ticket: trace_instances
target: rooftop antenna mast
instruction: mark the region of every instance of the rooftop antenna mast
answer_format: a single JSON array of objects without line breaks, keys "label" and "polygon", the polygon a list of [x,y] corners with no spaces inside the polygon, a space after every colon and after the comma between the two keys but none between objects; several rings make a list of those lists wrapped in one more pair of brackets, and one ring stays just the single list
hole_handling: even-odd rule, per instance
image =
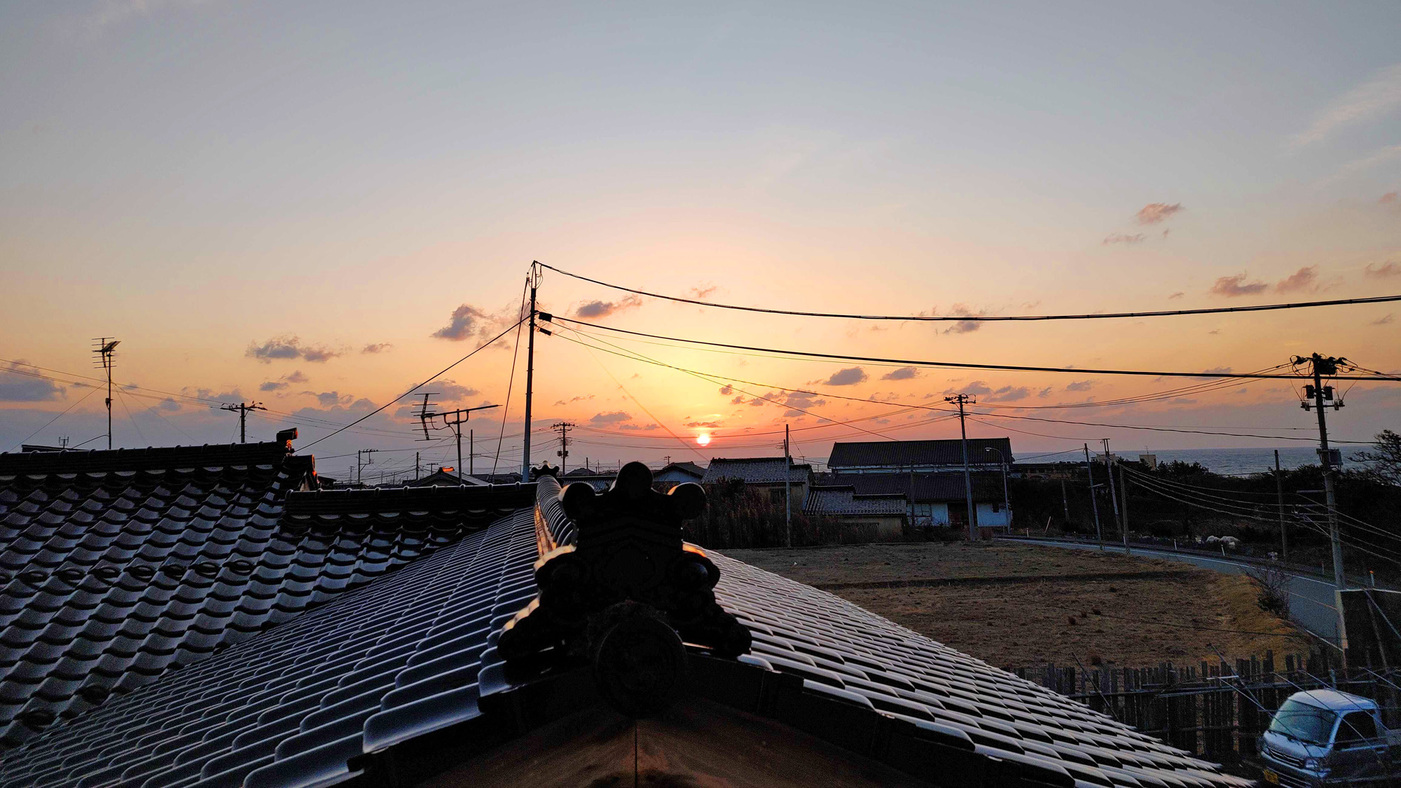
[{"label": "rooftop antenna mast", "polygon": [[98,358],[95,358],[95,366],[99,366],[105,370],[107,382],[107,396],[105,401],[107,412],[107,448],[112,450],[112,371],[114,360],[114,349],[121,341],[110,337],[100,337],[93,340],[93,354]]},{"label": "rooftop antenna mast", "polygon": [[241,402],[237,404],[222,404],[219,409],[231,412],[237,412],[239,415],[240,429],[240,443],[246,443],[246,417],[249,411],[258,410],[267,410],[262,404],[257,402],[245,403]]},{"label": "rooftop antenna mast", "polygon": [[[471,412],[501,407],[495,404],[463,409],[439,412],[429,411],[429,398],[432,394],[424,394],[419,416],[424,435],[423,440],[430,440],[428,429],[450,429],[453,433],[456,441],[457,457],[456,473],[459,480],[463,479],[462,462],[462,425],[468,422]],[[436,418],[441,423],[434,423]]]}]

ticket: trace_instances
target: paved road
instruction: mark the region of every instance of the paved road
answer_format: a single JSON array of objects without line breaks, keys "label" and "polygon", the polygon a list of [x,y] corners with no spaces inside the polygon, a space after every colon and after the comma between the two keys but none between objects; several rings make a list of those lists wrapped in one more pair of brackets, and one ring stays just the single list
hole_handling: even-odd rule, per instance
[{"label": "paved road", "polygon": [[[1335,643],[1337,639],[1337,624],[1333,584],[1313,577],[1290,574],[1290,613],[1295,622],[1316,635]],[[1131,552],[1135,555],[1181,561],[1228,574],[1244,574],[1253,566],[1222,558],[1214,558],[1170,551],[1133,547]],[[1026,540],[1008,536],[999,539],[1066,548],[1096,550],[1097,544],[1041,539]],[[1122,547],[1105,546],[1107,551],[1122,551]]]}]

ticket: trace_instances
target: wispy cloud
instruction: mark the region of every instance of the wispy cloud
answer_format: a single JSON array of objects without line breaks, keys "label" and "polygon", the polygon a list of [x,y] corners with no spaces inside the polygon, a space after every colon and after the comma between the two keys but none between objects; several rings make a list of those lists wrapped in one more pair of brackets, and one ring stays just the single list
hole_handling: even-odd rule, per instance
[{"label": "wispy cloud", "polygon": [[0,401],[19,402],[37,402],[59,400],[65,395],[65,389],[54,382],[39,376],[43,373],[22,361],[15,361],[0,369]]},{"label": "wispy cloud", "polygon": [[1177,291],[1179,292],[1175,292],[1168,296],[1168,300],[1173,300],[1182,298],[1185,294],[1181,291]]},{"label": "wispy cloud", "polygon": [[1401,276],[1401,265],[1393,261],[1389,261],[1378,265],[1376,264],[1368,264],[1364,270],[1364,276],[1371,278],[1388,278],[1397,276]]},{"label": "wispy cloud", "polygon": [[342,355],[340,351],[323,346],[302,345],[299,337],[285,335],[270,339],[262,343],[250,343],[244,356],[256,359],[264,363],[270,363],[275,360],[290,360],[299,358],[309,362],[320,363]]},{"label": "wispy cloud", "polygon": [[1151,203],[1140,209],[1136,215],[1137,221],[1142,225],[1148,225],[1157,224],[1184,210],[1181,203],[1170,204],[1162,203]]},{"label": "wispy cloud", "polygon": [[1401,63],[1380,70],[1365,82],[1350,90],[1335,100],[1316,116],[1307,129],[1291,138],[1289,143],[1296,148],[1303,147],[1323,140],[1338,130],[1380,118],[1401,107]]},{"label": "wispy cloud", "polygon": [[1263,281],[1247,282],[1247,273],[1242,273],[1237,275],[1218,278],[1210,290],[1212,294],[1231,298],[1258,294],[1266,291],[1269,286]]},{"label": "wispy cloud", "polygon": [[596,414],[589,420],[591,424],[598,425],[611,425],[632,420],[632,417],[629,413],[622,411],[614,411],[612,412],[601,412]]},{"label": "wispy cloud", "polygon": [[1394,322],[1394,313],[1390,313],[1376,320],[1370,322],[1371,325],[1388,325]]},{"label": "wispy cloud", "polygon": [[917,378],[920,374],[920,370],[914,367],[903,367],[891,371],[881,376],[881,380],[907,380]]},{"label": "wispy cloud", "polygon": [[64,27],[71,33],[96,37],[101,35],[111,28],[133,19],[150,17],[162,11],[188,9],[208,4],[210,0],[98,0],[82,12],[71,15],[64,20]]},{"label": "wispy cloud", "polygon": [[392,348],[394,346],[389,343],[375,343],[366,345],[359,351],[363,354],[377,354],[385,352]]},{"label": "wispy cloud", "polygon": [[580,305],[575,311],[575,316],[583,318],[597,318],[609,316],[625,310],[637,308],[643,304],[640,297],[633,295],[629,295],[615,302],[593,301]]},{"label": "wispy cloud", "polygon": [[1090,390],[1093,386],[1093,380],[1075,381],[1065,386],[1065,391],[1076,392],[1081,392]]},{"label": "wispy cloud", "polygon": [[1392,191],[1381,196],[1378,200],[1378,204],[1389,204],[1397,202],[1398,198],[1398,192]]},{"label": "wispy cloud", "polygon": [[1301,268],[1293,274],[1276,284],[1275,289],[1279,292],[1293,292],[1303,290],[1317,290],[1317,266],[1307,266]]},{"label": "wispy cloud", "polygon": [[[979,330],[982,326],[981,321],[963,320],[955,323],[942,333],[949,334],[964,334]],[[956,316],[982,316],[987,314],[986,310],[974,313],[965,304],[953,304],[949,314]]]},{"label": "wispy cloud", "polygon": [[1111,245],[1115,244],[1134,245],[1142,243],[1146,240],[1146,236],[1142,233],[1134,234],[1113,233],[1103,239],[1102,245]]},{"label": "wispy cloud", "polygon": [[834,386],[840,386],[855,385],[868,380],[868,375],[860,366],[842,369],[834,373],[827,379],[813,382],[819,382],[823,385]]},{"label": "wispy cloud", "polygon": [[1347,163],[1340,168],[1342,173],[1354,173],[1367,171],[1382,165],[1388,164],[1393,161],[1401,160],[1401,144],[1382,148],[1366,156]]}]

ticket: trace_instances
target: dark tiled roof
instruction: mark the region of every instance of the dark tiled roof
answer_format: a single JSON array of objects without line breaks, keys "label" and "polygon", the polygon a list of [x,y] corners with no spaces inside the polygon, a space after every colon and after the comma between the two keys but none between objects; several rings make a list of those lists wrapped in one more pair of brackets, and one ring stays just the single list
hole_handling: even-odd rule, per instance
[{"label": "dark tiled roof", "polygon": [[706,469],[692,462],[686,461],[670,463],[657,472],[658,475],[672,471],[676,471],[694,477],[698,480],[702,479],[706,473]]},{"label": "dark tiled roof", "polygon": [[533,510],[528,508],[407,567],[145,689],[109,703],[11,753],[0,768],[0,784],[173,786],[194,784],[268,786],[330,784],[353,776],[347,762],[365,753],[478,715],[478,673],[488,661],[488,635],[535,594],[531,568],[537,556]]},{"label": "dark tiled roof", "polygon": [[[851,485],[860,495],[893,494],[903,494],[916,503],[945,502],[964,502],[966,497],[965,481],[961,472],[926,473],[870,473],[837,475],[834,479],[844,485]],[[994,478],[981,473],[972,475],[974,501],[1002,500],[1001,477]]]},{"label": "dark tiled roof", "polygon": [[527,491],[465,501],[463,488],[296,492],[313,473],[312,459],[289,456],[284,444],[267,444],[0,457],[0,676],[0,746],[14,746],[55,722],[84,713],[110,696],[150,683],[170,669],[199,663],[215,652],[449,543],[530,499]]},{"label": "dark tiled roof", "polygon": [[[781,457],[775,458],[748,458],[734,459],[718,458],[712,459],[702,480],[703,484],[713,484],[723,479],[738,480],[751,484],[778,483],[784,482],[785,459]],[[788,470],[789,481],[796,483],[807,482],[811,472],[810,464],[791,464]]]},{"label": "dark tiled roof", "polygon": [[[423,559],[218,655],[42,734],[7,756],[0,770],[2,784],[323,786],[343,782],[432,731],[475,725],[479,737],[519,726],[518,718],[496,715],[486,700],[520,696],[529,689],[508,682],[493,647],[503,624],[535,594],[532,567],[542,550],[573,542],[574,524],[563,514],[554,480],[540,481],[538,514],[528,508]],[[1248,785],[1088,708],[937,643],[831,595],[711,553],[722,574],[716,597],[754,631],[754,652],[733,663],[696,657],[700,692],[746,710],[768,716],[935,782],[953,786],[1002,784],[1227,786]]]},{"label": "dark tiled roof", "polygon": [[[939,440],[866,442],[835,442],[827,465],[832,469],[863,467],[913,467],[962,464],[963,460],[961,440]],[[999,461],[995,452],[984,451],[989,447],[1000,450],[1008,463],[1014,462],[1009,438],[970,439],[968,445],[970,465],[997,465]]]},{"label": "dark tiled roof", "polygon": [[488,483],[472,476],[465,474],[460,478],[454,473],[438,470],[430,474],[418,479],[403,482],[401,486],[415,487],[438,486],[482,486]]},{"label": "dark tiled roof", "polygon": [[803,511],[810,514],[825,515],[869,515],[873,516],[904,515],[907,510],[907,501],[903,494],[883,495],[856,495],[856,489],[851,486],[816,486],[811,488],[803,505]]}]

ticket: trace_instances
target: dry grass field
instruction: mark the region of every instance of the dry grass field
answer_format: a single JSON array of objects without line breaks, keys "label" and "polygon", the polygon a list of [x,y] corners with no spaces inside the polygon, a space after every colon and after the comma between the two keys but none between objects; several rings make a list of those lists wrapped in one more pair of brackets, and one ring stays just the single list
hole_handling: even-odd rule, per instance
[{"label": "dry grass field", "polygon": [[788,550],[734,550],[726,554],[759,567],[822,588],[925,635],[1003,668],[1051,663],[1140,667],[1171,661],[1181,664],[1217,659],[1213,646],[1231,659],[1263,654],[1270,648],[1278,654],[1308,651],[1309,640],[1285,621],[1258,608],[1253,581],[1169,561],[1131,557],[1111,551],[1097,552],[1005,543],[899,543]]}]

